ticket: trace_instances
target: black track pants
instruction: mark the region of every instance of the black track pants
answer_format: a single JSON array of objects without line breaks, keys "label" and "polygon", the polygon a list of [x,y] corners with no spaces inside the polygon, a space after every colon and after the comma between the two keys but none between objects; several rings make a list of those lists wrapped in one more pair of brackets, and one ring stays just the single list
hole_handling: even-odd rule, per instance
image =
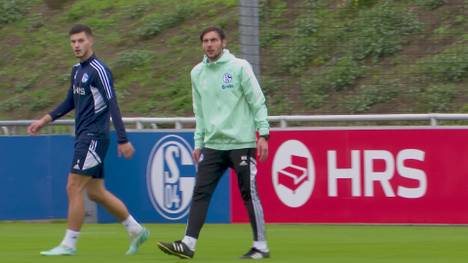
[{"label": "black track pants", "polygon": [[248,213],[253,232],[253,239],[256,241],[265,241],[265,231],[263,211],[256,189],[256,173],[257,173],[255,156],[256,152],[256,148],[251,148],[231,150],[216,150],[205,148],[202,151],[203,158],[199,163],[193,195],[186,232],[187,236],[198,238],[200,231],[204,224],[211,197],[221,177],[228,167],[235,170],[238,180],[238,184],[244,203]]}]

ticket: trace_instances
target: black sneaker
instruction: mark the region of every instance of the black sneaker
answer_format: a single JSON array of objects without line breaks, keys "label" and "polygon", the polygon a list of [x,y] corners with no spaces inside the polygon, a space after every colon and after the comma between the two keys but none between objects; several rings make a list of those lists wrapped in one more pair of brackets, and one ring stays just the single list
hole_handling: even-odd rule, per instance
[{"label": "black sneaker", "polygon": [[187,245],[180,240],[172,242],[157,242],[157,246],[158,246],[160,250],[167,254],[176,256],[182,259],[188,259],[193,258],[194,254],[194,251],[190,249]]},{"label": "black sneaker", "polygon": [[257,249],[253,247],[247,253],[240,257],[240,259],[260,259],[269,258],[270,256],[269,252],[264,252]]}]

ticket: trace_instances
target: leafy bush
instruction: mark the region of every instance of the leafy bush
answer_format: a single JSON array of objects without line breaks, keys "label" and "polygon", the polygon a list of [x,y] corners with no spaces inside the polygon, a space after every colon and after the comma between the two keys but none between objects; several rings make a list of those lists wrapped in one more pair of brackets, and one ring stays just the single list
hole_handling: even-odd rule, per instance
[{"label": "leafy bush", "polygon": [[348,0],[349,2],[348,4],[352,7],[354,8],[367,7],[371,6],[377,3],[379,1],[375,0]]},{"label": "leafy bush", "polygon": [[66,15],[68,20],[71,21],[76,21],[84,17],[91,12],[91,7],[86,5],[74,4],[68,11]]},{"label": "leafy bush", "polygon": [[115,25],[115,19],[111,18],[103,18],[92,17],[82,20],[84,24],[88,25],[89,26],[94,30],[103,29],[107,29]]},{"label": "leafy bush", "polygon": [[286,53],[282,58],[281,64],[283,69],[291,73],[292,73],[298,68],[302,68],[309,63],[311,59],[317,54],[319,46],[318,41],[314,35],[318,31],[319,25],[318,27],[319,22],[317,18],[313,15],[306,14],[308,15],[302,17],[297,20],[296,25],[296,29],[294,35],[290,38],[294,40],[294,45],[287,49]]},{"label": "leafy bush", "polygon": [[6,112],[10,112],[16,109],[20,109],[24,104],[19,96],[15,96],[1,102],[0,105],[0,111]]},{"label": "leafy bush", "polygon": [[167,29],[174,27],[194,15],[194,7],[190,5],[178,5],[172,13],[160,14],[153,16],[145,18],[145,21],[142,26],[137,29],[136,34],[142,39],[149,39],[157,35],[161,32]]},{"label": "leafy bush", "polygon": [[468,104],[464,104],[464,106],[463,104],[460,111],[463,113],[468,113]]},{"label": "leafy bush", "polygon": [[318,108],[324,104],[331,93],[349,89],[359,77],[363,75],[365,71],[364,67],[350,57],[345,57],[340,59],[334,64],[329,65],[321,71],[315,72],[313,76],[306,74],[303,77],[301,81],[303,93],[303,100],[307,106],[313,109]]},{"label": "leafy bush", "polygon": [[142,3],[138,2],[136,3],[127,9],[126,14],[127,17],[131,19],[135,19],[143,16],[146,11],[148,10],[149,6],[149,4],[147,3]]},{"label": "leafy bush", "polygon": [[326,80],[326,88],[327,90],[331,89],[337,91],[342,90],[352,85],[356,79],[363,75],[364,71],[364,68],[350,57],[345,57],[340,59],[339,59],[335,65],[329,68],[324,77]]},{"label": "leafy bush", "polygon": [[304,38],[295,40],[295,45],[287,49],[284,56],[281,57],[281,68],[285,70],[290,73],[295,73],[296,69],[301,69],[305,67],[317,53],[318,45],[315,40]]},{"label": "leafy bush", "polygon": [[327,94],[319,88],[312,86],[307,86],[303,88],[303,91],[304,95],[303,99],[307,106],[312,109],[316,109],[322,106],[326,101],[326,99],[330,96]]},{"label": "leafy bush", "polygon": [[37,90],[30,92],[32,93],[27,93],[19,94],[1,102],[0,105],[0,111],[7,112],[17,111],[20,109],[25,109],[32,112],[34,111],[41,110],[48,107],[52,102],[50,94],[48,90],[41,89],[43,90]]},{"label": "leafy bush", "polygon": [[26,11],[27,3],[25,0],[2,0],[0,3],[0,26],[14,22],[22,18]]},{"label": "leafy bush", "polygon": [[47,6],[48,8],[53,9],[61,9],[66,2],[70,0],[43,0],[43,1]]},{"label": "leafy bush", "polygon": [[318,31],[318,19],[313,16],[314,15],[307,14],[304,16],[299,18],[296,29],[298,37],[307,37],[311,36]]},{"label": "leafy bush", "polygon": [[290,107],[288,104],[290,102],[287,96],[284,96],[283,90],[281,86],[281,79],[276,76],[263,76],[260,82],[264,94],[266,99],[266,102],[269,108],[269,113],[273,115],[279,113],[284,114],[290,112],[295,112],[297,113],[296,109]]},{"label": "leafy bush", "polygon": [[374,105],[381,103],[386,102],[396,97],[398,93],[394,84],[379,84],[375,85],[367,85],[360,87],[359,92],[355,95],[348,97],[346,103],[346,107],[350,112],[355,113],[361,113],[366,112]]},{"label": "leafy bush", "polygon": [[350,29],[351,33],[350,39],[352,39],[351,46],[354,56],[358,59],[363,59],[371,56],[375,60],[381,57],[393,54],[400,50],[402,45],[402,37],[421,31],[421,24],[416,18],[414,14],[408,11],[399,8],[391,4],[391,1],[385,1],[385,3],[370,9],[359,11],[358,17],[352,24]]},{"label": "leafy bush", "polygon": [[66,9],[65,15],[68,21],[72,22],[76,22],[81,19],[86,18],[91,18],[97,15],[101,18],[109,19],[110,18],[109,14],[115,11],[116,8],[119,1],[103,0],[98,1],[90,0],[81,0],[79,1],[73,1],[73,3],[70,7]]},{"label": "leafy bush", "polygon": [[23,80],[19,82],[18,81],[15,85],[14,91],[17,93],[20,93],[24,91],[33,87],[38,77],[38,75],[33,75],[35,76],[27,77],[23,78]]},{"label": "leafy bush", "polygon": [[48,107],[52,102],[50,98],[50,94],[45,90],[37,90],[30,94],[25,100],[27,100],[27,107],[29,111],[37,111]]},{"label": "leafy bush", "polygon": [[267,20],[271,23],[276,23],[278,19],[281,19],[283,15],[287,10],[287,3],[283,1],[259,0],[259,16],[261,20]]},{"label": "leafy bush", "polygon": [[117,58],[111,63],[112,70],[115,76],[118,77],[123,75],[127,72],[131,70],[135,70],[140,68],[146,65],[152,58],[153,54],[151,51],[143,50],[127,50],[118,54]]},{"label": "leafy bush", "polygon": [[285,34],[281,32],[282,31],[273,28],[269,28],[266,30],[264,30],[260,32],[260,47],[264,48],[268,47],[272,44],[274,40],[279,39]]},{"label": "leafy bush", "polygon": [[421,6],[425,7],[429,9],[435,9],[447,3],[447,0],[416,0],[416,3]]},{"label": "leafy bush", "polygon": [[456,94],[456,87],[452,84],[435,84],[426,89],[424,89],[420,96],[424,104],[427,111],[432,112],[448,112],[451,108],[451,101],[455,98]]},{"label": "leafy bush", "polygon": [[429,59],[424,60],[421,64],[423,65],[420,73],[424,74],[433,80],[438,81],[448,81],[455,82],[460,81],[468,76],[468,48],[465,47],[466,43],[461,43],[460,46],[448,49],[442,53],[436,55]]},{"label": "leafy bush", "polygon": [[41,13],[37,13],[37,14],[30,15],[28,19],[29,29],[30,32],[37,31],[37,30],[45,25],[45,22],[42,14]]}]

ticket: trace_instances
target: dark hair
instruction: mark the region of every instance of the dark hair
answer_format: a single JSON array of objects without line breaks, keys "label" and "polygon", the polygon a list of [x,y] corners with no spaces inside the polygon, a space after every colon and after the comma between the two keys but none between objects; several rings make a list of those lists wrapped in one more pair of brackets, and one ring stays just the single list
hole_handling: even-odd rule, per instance
[{"label": "dark hair", "polygon": [[200,41],[204,41],[203,40],[204,35],[210,32],[216,32],[223,41],[226,37],[225,33],[224,32],[221,28],[214,26],[210,26],[202,31],[200,35]]},{"label": "dark hair", "polygon": [[93,34],[91,28],[89,26],[81,24],[76,24],[70,29],[69,34],[70,35],[76,34],[79,33],[84,32],[89,36],[93,36]]}]

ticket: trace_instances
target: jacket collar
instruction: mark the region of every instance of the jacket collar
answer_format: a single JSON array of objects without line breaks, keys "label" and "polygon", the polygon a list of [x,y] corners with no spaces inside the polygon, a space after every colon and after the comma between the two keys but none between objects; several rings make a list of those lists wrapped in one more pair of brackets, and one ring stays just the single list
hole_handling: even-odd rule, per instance
[{"label": "jacket collar", "polygon": [[84,61],[80,61],[81,66],[84,66],[88,64],[94,59],[96,58],[95,53],[93,53],[88,59]]},{"label": "jacket collar", "polygon": [[203,60],[203,64],[207,65],[207,66],[220,64],[225,63],[232,59],[235,56],[233,55],[232,55],[228,49],[223,49],[223,52],[220,58],[217,60],[211,63],[206,55],[204,55]]}]

